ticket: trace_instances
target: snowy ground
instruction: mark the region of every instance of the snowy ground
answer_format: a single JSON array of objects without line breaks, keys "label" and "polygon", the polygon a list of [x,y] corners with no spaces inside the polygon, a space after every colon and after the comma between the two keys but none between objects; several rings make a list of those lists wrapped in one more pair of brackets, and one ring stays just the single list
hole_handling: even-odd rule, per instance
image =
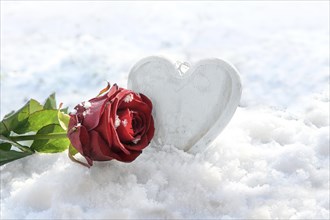
[{"label": "snowy ground", "polygon": [[58,218],[219,218],[298,219],[329,218],[329,2],[296,1],[288,2],[159,2],[49,2],[32,1],[28,2],[1,2],[1,117],[24,104],[31,97],[42,100],[55,90],[57,99],[72,108],[75,104],[92,97],[105,85],[105,79],[126,86],[129,69],[140,59],[152,55],[162,55],[173,60],[187,60],[193,62],[206,57],[219,57],[231,61],[240,71],[243,84],[243,92],[240,106],[229,125],[208,150],[196,155],[189,154],[170,146],[150,145],[134,163],[126,164],[114,161],[95,164],[91,170],[70,162],[65,153],[35,155],[1,167],[1,218],[53,219]]}]

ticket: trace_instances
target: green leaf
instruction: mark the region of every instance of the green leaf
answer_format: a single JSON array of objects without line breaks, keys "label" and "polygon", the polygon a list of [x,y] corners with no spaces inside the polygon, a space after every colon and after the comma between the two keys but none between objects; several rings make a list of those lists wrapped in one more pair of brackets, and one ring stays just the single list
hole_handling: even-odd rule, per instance
[{"label": "green leaf", "polygon": [[27,121],[24,125],[20,127],[15,130],[14,131],[19,134],[23,134],[24,133],[33,131],[37,131],[43,127],[52,124],[59,124],[58,115],[58,111],[56,110],[40,110],[42,111],[33,112],[35,113],[31,114]]},{"label": "green leaf", "polygon": [[7,144],[4,146],[8,146],[9,143],[12,146],[14,146],[18,148],[23,151],[28,151],[33,152],[33,150],[32,150],[28,147],[20,144],[14,141],[9,137],[8,137],[1,135],[0,136],[0,144]]},{"label": "green leaf", "polygon": [[2,150],[9,151],[10,150],[12,145],[9,143],[2,142],[4,143],[0,143],[0,149]]},{"label": "green leaf", "polygon": [[61,113],[62,112],[66,114],[68,114],[68,111],[69,107],[68,107],[61,109]]},{"label": "green leaf", "polygon": [[15,111],[11,111],[11,112],[5,115],[4,118],[8,118],[9,117],[15,113]]},{"label": "green leaf", "polygon": [[[39,152],[48,153],[54,153],[61,152],[67,149],[69,149],[68,148],[70,144],[70,140],[67,138],[61,138],[59,139],[51,139],[35,140],[31,146],[31,148]],[[57,124],[52,124],[45,126],[38,131],[37,134],[61,133],[65,132],[61,126]]]},{"label": "green leaf", "polygon": [[13,131],[17,133],[17,129],[23,126],[27,123],[28,117],[33,113],[37,111],[39,111],[43,109],[42,105],[40,103],[33,99],[30,100],[30,101],[26,103],[23,107],[14,113],[9,114],[1,121],[0,126],[0,134],[7,136],[9,135],[11,131]]},{"label": "green leaf", "polygon": [[69,120],[70,122],[70,117],[69,115],[64,113],[59,110],[58,111],[58,120],[61,127],[66,131],[68,130]]},{"label": "green leaf", "polygon": [[10,134],[10,130],[8,129],[3,121],[1,121],[0,124],[0,134],[2,134],[8,136]]},{"label": "green leaf", "polygon": [[45,101],[45,103],[43,107],[45,108],[43,109],[57,109],[55,95],[55,93],[52,93]]},{"label": "green leaf", "polygon": [[17,143],[13,141],[7,137],[2,135],[0,135],[0,143],[8,143],[12,145],[15,145]]},{"label": "green leaf", "polygon": [[1,147],[0,152],[0,166],[1,166],[12,161],[28,156],[32,154],[31,152],[20,152],[12,150],[6,151],[8,150],[3,150]]},{"label": "green leaf", "polygon": [[71,154],[73,156],[77,154],[78,152],[76,149],[76,147],[75,149],[71,143],[69,146],[69,154]]}]

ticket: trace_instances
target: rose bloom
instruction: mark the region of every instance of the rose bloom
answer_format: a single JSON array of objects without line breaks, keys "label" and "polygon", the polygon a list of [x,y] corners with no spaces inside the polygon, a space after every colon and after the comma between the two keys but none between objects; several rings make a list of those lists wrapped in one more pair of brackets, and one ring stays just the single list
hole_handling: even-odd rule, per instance
[{"label": "rose bloom", "polygon": [[74,111],[70,113],[70,120],[68,128],[68,136],[72,145],[79,153],[85,157],[90,167],[94,161],[105,161],[115,159],[124,162],[130,162],[134,160],[141,154],[143,149],[149,144],[154,134],[154,123],[152,115],[152,104],[150,100],[142,94],[133,93],[133,91],[121,88],[114,84],[109,91],[102,95],[77,105]]}]

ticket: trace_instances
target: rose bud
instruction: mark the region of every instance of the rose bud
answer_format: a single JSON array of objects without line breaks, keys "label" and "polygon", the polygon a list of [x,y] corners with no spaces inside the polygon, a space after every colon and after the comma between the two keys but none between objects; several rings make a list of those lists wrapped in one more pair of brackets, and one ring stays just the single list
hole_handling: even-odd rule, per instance
[{"label": "rose bud", "polygon": [[141,154],[143,149],[148,146],[154,134],[154,123],[152,115],[152,104],[150,100],[142,94],[137,94],[130,90],[120,88],[115,84],[110,88],[109,84],[104,93],[86,102],[79,104],[74,108],[74,112],[70,113],[70,120],[68,130],[68,136],[72,145],[79,153],[85,157],[90,167],[94,161],[106,161],[114,159],[124,162],[130,162],[134,160]]}]

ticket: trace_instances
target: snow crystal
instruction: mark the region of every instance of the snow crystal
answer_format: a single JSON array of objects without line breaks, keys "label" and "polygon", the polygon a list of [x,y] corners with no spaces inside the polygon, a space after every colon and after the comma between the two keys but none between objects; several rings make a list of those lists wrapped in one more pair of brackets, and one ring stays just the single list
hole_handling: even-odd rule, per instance
[{"label": "snow crystal", "polygon": [[132,142],[135,144],[136,144],[142,139],[140,138],[135,138]]},{"label": "snow crystal", "polygon": [[124,99],[124,102],[129,103],[127,102],[131,102],[133,99],[133,94],[131,94],[127,95]]},{"label": "snow crystal", "polygon": [[122,122],[123,126],[126,127],[128,122],[127,123],[127,119],[124,119]]},{"label": "snow crystal", "polygon": [[89,114],[90,114],[90,109],[86,109],[88,110],[83,111],[83,115],[84,117]]},{"label": "snow crystal", "polygon": [[89,101],[85,101],[85,103],[84,101],[82,105],[85,107],[83,108],[87,108],[86,109],[91,107],[91,103]]},{"label": "snow crystal", "polygon": [[118,115],[116,115],[115,122],[115,128],[119,127],[121,123],[121,121]]}]

